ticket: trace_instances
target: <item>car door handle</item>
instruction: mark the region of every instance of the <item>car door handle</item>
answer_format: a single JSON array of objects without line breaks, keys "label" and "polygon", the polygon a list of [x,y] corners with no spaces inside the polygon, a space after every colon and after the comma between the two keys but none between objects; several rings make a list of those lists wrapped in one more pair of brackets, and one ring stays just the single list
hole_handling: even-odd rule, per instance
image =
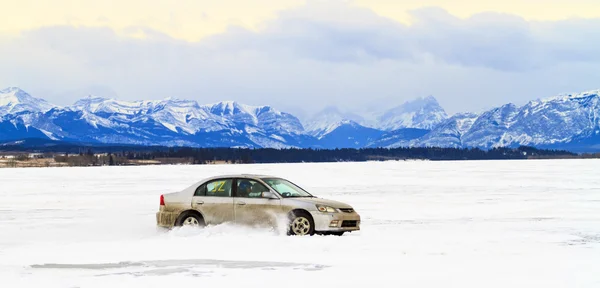
[{"label": "car door handle", "polygon": [[237,205],[246,205],[246,203],[244,202],[237,202]]},{"label": "car door handle", "polygon": [[204,204],[204,202],[202,201],[196,201],[195,204],[200,205]]}]

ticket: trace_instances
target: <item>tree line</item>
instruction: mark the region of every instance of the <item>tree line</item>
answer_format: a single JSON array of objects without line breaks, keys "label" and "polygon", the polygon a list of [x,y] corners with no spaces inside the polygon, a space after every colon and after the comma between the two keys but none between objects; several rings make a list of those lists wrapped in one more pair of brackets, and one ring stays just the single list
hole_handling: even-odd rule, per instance
[{"label": "tree line", "polygon": [[206,164],[212,161],[218,160],[230,163],[283,163],[306,162],[330,162],[351,161],[355,162],[366,161],[389,160],[482,160],[505,159],[525,159],[537,157],[564,158],[577,156],[577,154],[561,150],[544,150],[526,146],[522,146],[515,148],[496,148],[488,150],[484,150],[477,148],[449,148],[427,147],[385,148],[367,148],[355,149],[351,148],[337,149],[288,148],[284,149],[260,148],[253,149],[235,148],[169,148],[164,150],[146,151],[124,151],[115,155],[131,160],[146,160],[175,158],[190,159],[195,164]]},{"label": "tree line", "polygon": [[580,155],[564,150],[540,149],[528,146],[510,147],[500,147],[487,150],[476,148],[407,147],[389,148],[339,148],[335,149],[293,148],[278,149],[270,148],[218,148],[210,147],[204,148],[125,145],[84,145],[60,142],[49,145],[45,142],[30,141],[28,145],[6,145],[0,147],[0,151],[10,151],[24,153],[36,152],[51,156],[39,156],[45,158],[53,157],[55,162],[73,166],[172,164],[250,163],[287,163],[310,162],[339,162],[346,161],[351,162],[393,160],[431,160],[435,161],[450,160],[474,160],[575,158],[598,157],[598,155]]}]

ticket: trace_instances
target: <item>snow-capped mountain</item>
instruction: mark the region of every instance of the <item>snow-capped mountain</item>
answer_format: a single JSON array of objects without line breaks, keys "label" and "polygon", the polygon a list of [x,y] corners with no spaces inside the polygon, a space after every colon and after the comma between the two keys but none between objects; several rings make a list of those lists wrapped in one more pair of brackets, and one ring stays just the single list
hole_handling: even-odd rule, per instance
[{"label": "snow-capped mountain", "polygon": [[328,128],[331,128],[325,133],[321,134],[318,138],[318,144],[320,148],[360,148],[364,147],[369,143],[377,140],[384,132],[376,129],[363,126],[351,120],[343,120]]},{"label": "snow-capped mountain", "polygon": [[546,99],[531,101],[521,107],[511,104],[507,104],[482,113],[478,115],[467,113],[454,116],[443,122],[426,135],[411,142],[411,146],[469,147],[478,147],[484,149],[496,147],[507,147],[523,145],[551,148],[569,147],[571,143],[579,143],[578,150],[585,149],[585,143],[590,150],[600,150],[597,143],[590,139],[600,139],[600,90],[586,92],[552,97]]},{"label": "snow-capped mountain", "polygon": [[252,106],[243,104],[233,101],[226,101],[208,105],[201,106],[209,113],[220,117],[223,119],[229,119],[236,123],[243,123],[251,127],[256,127],[270,133],[276,134],[280,133],[287,134],[299,134],[303,133],[304,129],[299,119],[290,114],[276,110],[269,106]]},{"label": "snow-capped mountain", "polygon": [[315,115],[304,125],[306,133],[319,139],[330,133],[339,127],[351,122],[363,126],[365,120],[359,115],[352,113],[339,111],[338,107],[328,106]]},{"label": "snow-capped mountain", "polygon": [[412,141],[420,138],[428,134],[430,130],[421,129],[417,128],[402,128],[387,132],[381,134],[379,138],[369,142],[365,147],[372,148],[382,147],[389,148],[404,147],[411,146]]},{"label": "snow-capped mountain", "polygon": [[74,142],[151,145],[204,147],[343,148],[421,146],[454,147],[477,147],[485,149],[501,146],[527,145],[546,148],[575,149],[579,151],[600,151],[600,90],[560,96],[532,101],[521,107],[510,103],[481,113],[461,113],[448,117],[433,97],[420,98],[389,110],[379,115],[380,122],[367,124],[366,118],[329,107],[319,113],[304,125],[293,115],[279,111],[269,106],[253,106],[231,101],[200,105],[195,101],[167,98],[160,100],[124,101],[93,96],[86,97],[69,106],[59,107],[32,96],[17,88],[9,88],[0,91],[0,140],[15,140],[27,138],[44,138]]},{"label": "snow-capped mountain", "polygon": [[16,114],[23,111],[30,112],[45,112],[49,110],[55,106],[42,99],[35,98],[30,95],[24,91],[16,87],[9,87],[0,91],[0,117],[9,114]]},{"label": "snow-capped mountain", "polygon": [[[323,143],[335,138],[339,141],[332,141],[339,145],[343,138],[348,140],[347,144],[353,147],[359,143],[370,146],[375,145],[396,143],[403,143],[423,135],[442,121],[447,118],[446,113],[433,96],[429,96],[415,99],[381,113],[369,113],[368,117],[363,117],[354,113],[342,112],[335,107],[328,107],[318,113],[305,124],[306,133],[318,139]],[[326,136],[335,132],[336,136],[331,138]],[[334,144],[323,144],[328,147]]]},{"label": "snow-capped mountain", "polygon": [[439,124],[436,128],[420,137],[412,139],[408,142],[393,143],[388,147],[409,146],[440,147],[446,147],[459,148],[463,147],[463,137],[471,128],[474,122],[478,119],[479,115],[474,113],[459,113],[451,117]]},{"label": "snow-capped mountain", "polygon": [[436,126],[448,117],[445,111],[433,96],[427,96],[408,101],[401,105],[388,110],[376,117],[376,121],[373,127],[387,131],[391,131],[403,128],[414,128],[430,130]]},{"label": "snow-capped mountain", "polygon": [[55,107],[51,109],[33,109],[17,114],[7,114],[2,123],[8,122],[17,130],[1,137],[5,139],[12,139],[11,135],[28,136],[32,137],[42,135],[54,140],[62,140],[127,144],[204,146],[281,147],[298,147],[309,143],[313,140],[302,135],[304,129],[299,120],[291,114],[281,112],[268,106],[251,106],[229,101],[205,105],[200,105],[194,101],[169,98],[151,101],[123,101],[92,96],[88,96],[67,107]]},{"label": "snow-capped mountain", "polygon": [[202,107],[194,101],[167,98],[163,100],[155,101],[137,101],[129,102],[90,96],[76,102],[75,104],[67,108],[71,111],[79,111],[83,112],[83,118],[91,124],[95,126],[100,123],[105,127],[110,127],[112,121],[125,122],[135,122],[152,120],[170,130],[176,133],[194,134],[199,131],[203,131],[207,132],[220,130],[227,126],[226,121],[220,117],[215,117],[209,112],[207,107]]}]

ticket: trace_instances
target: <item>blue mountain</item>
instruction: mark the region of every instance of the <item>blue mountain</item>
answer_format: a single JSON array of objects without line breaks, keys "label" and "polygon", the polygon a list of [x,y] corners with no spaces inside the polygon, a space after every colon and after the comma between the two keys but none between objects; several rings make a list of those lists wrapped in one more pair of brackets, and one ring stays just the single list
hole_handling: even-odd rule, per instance
[{"label": "blue mountain", "polygon": [[364,147],[369,143],[378,139],[385,133],[383,131],[363,126],[351,120],[342,120],[334,127],[329,127],[333,129],[328,133],[319,138],[318,145],[319,147],[327,149],[344,148],[360,148]]},{"label": "blue mountain", "polygon": [[442,108],[432,96],[416,99],[369,117],[341,111],[334,107],[329,107],[316,115],[304,124],[294,115],[280,111],[270,106],[252,106],[232,101],[201,105],[194,101],[170,98],[150,101],[144,100],[130,102],[91,96],[81,99],[70,106],[62,107],[34,97],[15,86],[0,91],[0,140],[6,141],[30,138],[37,138],[73,142],[112,144],[206,147],[291,148],[308,148],[417,147],[429,146],[446,147],[475,147],[486,149],[502,146],[514,147],[522,145],[578,151],[600,151],[600,97],[598,91],[563,95],[531,101],[520,107],[510,103],[479,113],[461,113],[448,117]]}]

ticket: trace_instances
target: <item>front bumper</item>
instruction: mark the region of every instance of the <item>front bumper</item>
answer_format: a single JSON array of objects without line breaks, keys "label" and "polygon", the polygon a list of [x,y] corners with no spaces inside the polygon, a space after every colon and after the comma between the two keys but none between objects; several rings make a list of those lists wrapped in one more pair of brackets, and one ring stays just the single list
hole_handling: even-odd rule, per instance
[{"label": "front bumper", "polygon": [[325,213],[317,211],[310,211],[311,214],[314,220],[315,227],[315,231],[322,232],[349,231],[356,231],[360,230],[360,215],[355,212],[348,213],[344,212],[334,213]]}]

